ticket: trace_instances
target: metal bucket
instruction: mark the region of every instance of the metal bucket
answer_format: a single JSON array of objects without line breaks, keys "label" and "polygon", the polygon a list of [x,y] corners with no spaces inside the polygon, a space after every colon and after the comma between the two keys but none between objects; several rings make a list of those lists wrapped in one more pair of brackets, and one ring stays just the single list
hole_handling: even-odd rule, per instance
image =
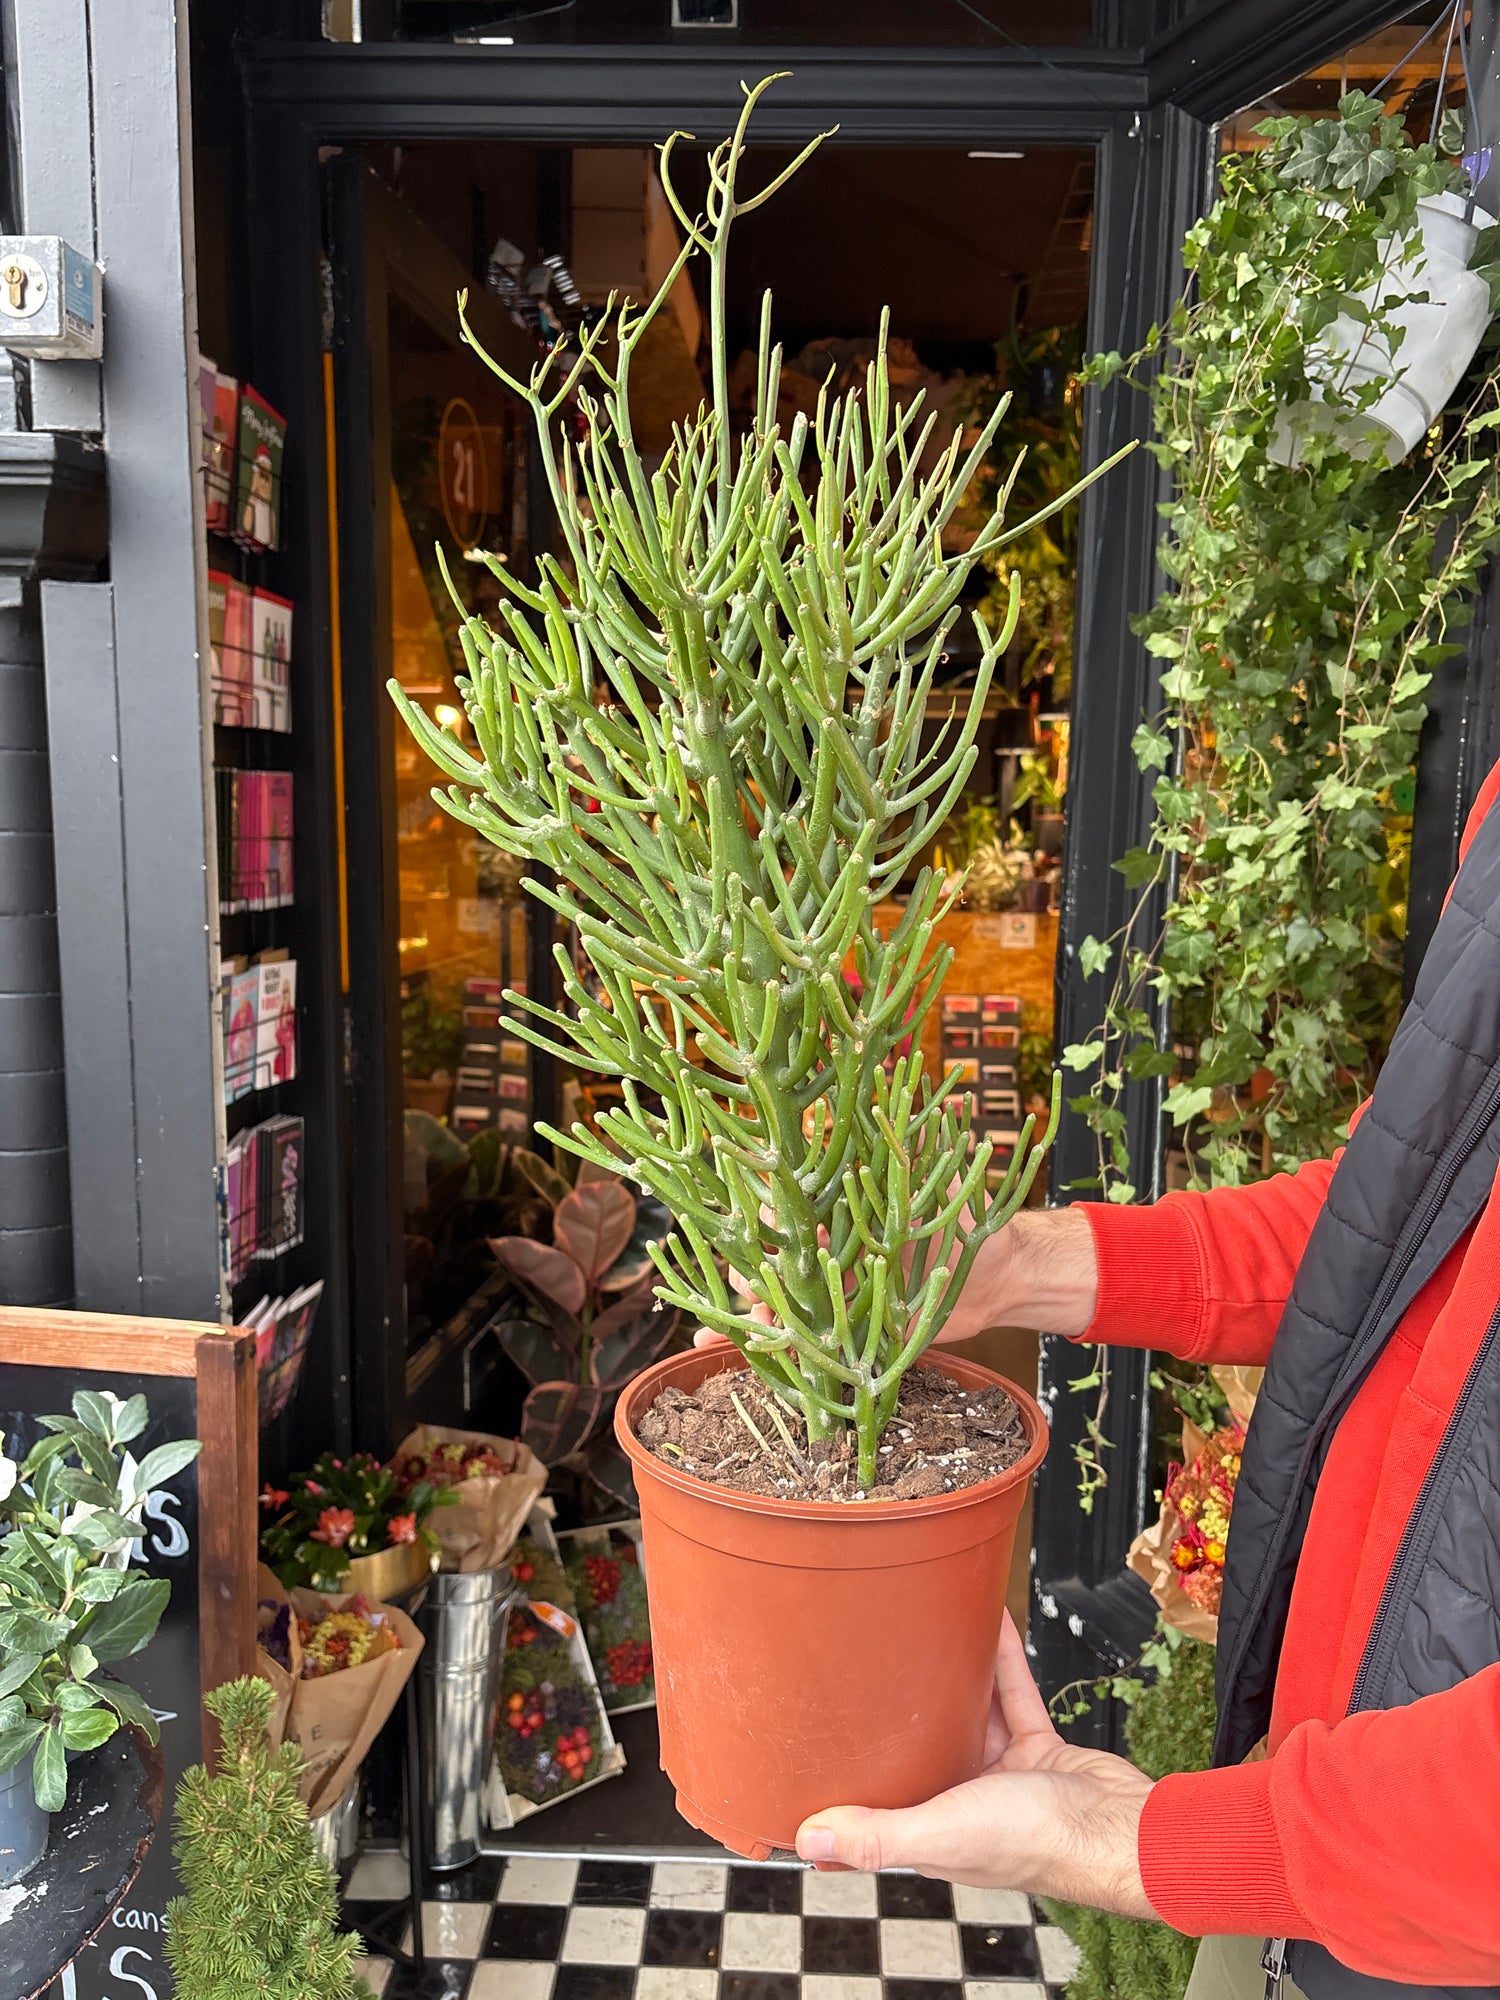
[{"label": "metal bucket", "polygon": [[358,1845],[360,1814],[360,1782],[357,1774],[345,1795],[325,1813],[310,1822],[315,1850],[337,1877],[341,1866],[355,1854]]},{"label": "metal bucket", "polygon": [[426,1642],[417,1670],[422,1718],[423,1807],[428,1867],[438,1871],[460,1868],[474,1860],[479,1852],[481,1799],[491,1755],[509,1603],[515,1586],[507,1567],[468,1574],[441,1573],[432,1577],[416,1617]]}]

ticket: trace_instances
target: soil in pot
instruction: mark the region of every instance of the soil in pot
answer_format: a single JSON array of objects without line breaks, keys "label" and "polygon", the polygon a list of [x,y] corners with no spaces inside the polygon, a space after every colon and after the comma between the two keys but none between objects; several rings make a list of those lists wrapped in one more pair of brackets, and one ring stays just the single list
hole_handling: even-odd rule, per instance
[{"label": "soil in pot", "polygon": [[879,1449],[879,1481],[865,1492],[859,1489],[853,1428],[843,1425],[832,1438],[809,1442],[804,1419],[778,1404],[758,1377],[736,1371],[710,1375],[693,1392],[667,1386],[641,1418],[637,1431],[641,1443],[656,1457],[705,1482],[771,1498],[852,1503],[926,1498],[972,1486],[1007,1472],[1025,1457],[1030,1443],[1019,1405],[1002,1383],[971,1390],[933,1368],[913,1371],[903,1380],[896,1413]]},{"label": "soil in pot", "polygon": [[[659,1400],[667,1419],[705,1388],[724,1375],[747,1410],[754,1379],[728,1347],[670,1356],[630,1382],[616,1408],[616,1436],[632,1462],[641,1508],[663,1764],[685,1818],[737,1852],[759,1859],[793,1846],[798,1825],[832,1804],[909,1807],[979,1773],[1012,1550],[1028,1477],[1045,1452],[1046,1422],[1031,1396],[974,1363],[951,1357],[922,1361],[908,1379],[937,1376],[918,1391],[940,1406],[953,1388],[995,1413],[989,1392],[1000,1391],[1018,1413],[1026,1448],[1006,1470],[976,1483],[905,1499],[795,1499],[708,1482],[648,1448],[639,1431]],[[727,1392],[711,1388],[708,1407]]]}]

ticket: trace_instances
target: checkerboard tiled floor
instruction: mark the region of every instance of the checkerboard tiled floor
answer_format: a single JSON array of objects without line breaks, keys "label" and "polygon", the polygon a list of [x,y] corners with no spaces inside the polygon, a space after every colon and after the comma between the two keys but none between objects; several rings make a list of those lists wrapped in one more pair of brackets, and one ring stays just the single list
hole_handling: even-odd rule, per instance
[{"label": "checkerboard tiled floor", "polygon": [[[381,2000],[1058,2000],[1074,1968],[1073,1948],[1064,1934],[1040,1921],[1025,1895],[950,1887],[912,1874],[862,1875],[689,1860],[645,1862],[574,1860],[538,1855],[483,1861],[442,1884],[442,1898],[423,1905],[428,1965],[423,1972],[372,1955],[364,1971]],[[405,1888],[405,1864],[396,1854],[367,1854],[357,1863],[345,1896],[346,1922],[355,1929]]]}]

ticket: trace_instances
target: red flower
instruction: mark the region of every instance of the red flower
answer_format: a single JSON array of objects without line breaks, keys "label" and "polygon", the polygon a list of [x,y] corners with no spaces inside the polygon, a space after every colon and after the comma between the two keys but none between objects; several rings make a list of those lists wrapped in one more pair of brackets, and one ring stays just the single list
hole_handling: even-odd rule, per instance
[{"label": "red flower", "polygon": [[331,1547],[342,1547],[349,1539],[355,1527],[355,1516],[352,1510],[345,1508],[329,1508],[320,1513],[318,1527],[312,1531],[310,1538],[324,1543]]},{"label": "red flower", "polygon": [[417,1538],[417,1525],[415,1513],[392,1516],[387,1526],[388,1540],[393,1544],[407,1544],[415,1542]]},{"label": "red flower", "polygon": [[274,1488],[268,1484],[262,1491],[259,1497],[261,1507],[269,1511],[276,1511],[285,1506],[290,1496],[286,1490]]}]

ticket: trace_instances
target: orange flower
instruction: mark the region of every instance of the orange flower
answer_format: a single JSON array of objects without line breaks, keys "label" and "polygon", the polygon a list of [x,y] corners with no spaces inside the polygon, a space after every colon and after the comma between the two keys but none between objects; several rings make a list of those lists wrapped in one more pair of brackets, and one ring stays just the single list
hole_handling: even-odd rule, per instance
[{"label": "orange flower", "polygon": [[410,1544],[417,1540],[417,1525],[415,1513],[392,1516],[387,1526],[387,1534],[391,1544]]},{"label": "orange flower", "polygon": [[330,1508],[322,1511],[316,1528],[311,1531],[311,1539],[325,1543],[329,1547],[342,1547],[347,1543],[355,1528],[355,1515],[350,1508]]}]

